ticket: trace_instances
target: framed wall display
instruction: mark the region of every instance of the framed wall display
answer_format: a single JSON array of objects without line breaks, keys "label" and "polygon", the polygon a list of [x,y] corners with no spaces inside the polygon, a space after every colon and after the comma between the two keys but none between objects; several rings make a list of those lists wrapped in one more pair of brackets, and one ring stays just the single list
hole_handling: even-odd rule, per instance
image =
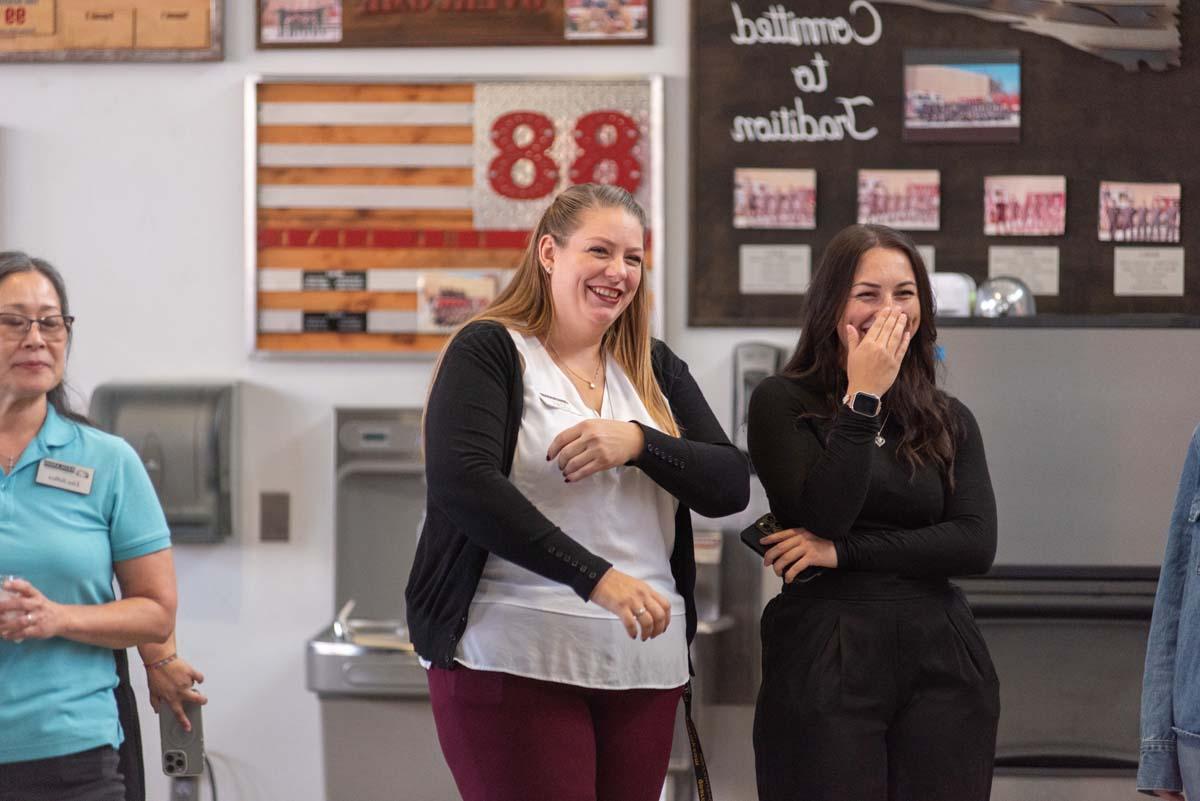
[{"label": "framed wall display", "polygon": [[436,354],[457,325],[488,304],[516,268],[534,225],[555,194],[568,185],[592,181],[618,184],[633,192],[652,220],[645,280],[655,299],[654,327],[662,331],[661,231],[662,209],[662,83],[658,77],[552,80],[516,79],[292,79],[251,77],[246,84],[247,256],[248,337],[251,351],[261,354]]},{"label": "framed wall display", "polygon": [[[968,274],[977,284],[1001,270],[1039,277],[1035,318],[946,320],[948,325],[1200,327],[1200,227],[1182,225],[1184,207],[1200,185],[1192,164],[1193,131],[1200,123],[1200,16],[1183,3],[1142,0],[1104,4],[1106,14],[1084,12],[1084,3],[1043,3],[1036,10],[1001,0],[736,0],[691,0],[691,185],[688,320],[691,326],[796,326],[808,278],[818,269],[824,247],[839,230],[856,222],[878,222],[906,230],[918,245],[935,254],[937,271]],[[812,192],[811,218],[784,204],[766,176],[788,176],[788,183]]]},{"label": "framed wall display", "polygon": [[133,61],[166,62],[221,60],[223,51],[223,0],[0,0],[0,62],[64,61]]},{"label": "framed wall display", "polygon": [[613,44],[626,45],[653,44],[653,0],[258,0],[258,47],[263,48],[312,47],[383,47]]}]

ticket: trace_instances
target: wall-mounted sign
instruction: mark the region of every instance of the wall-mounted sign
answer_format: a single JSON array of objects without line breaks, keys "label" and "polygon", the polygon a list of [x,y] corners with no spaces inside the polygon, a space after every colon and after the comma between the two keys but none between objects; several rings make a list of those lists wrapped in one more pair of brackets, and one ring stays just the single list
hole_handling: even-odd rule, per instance
[{"label": "wall-mounted sign", "polygon": [[[1182,201],[1196,188],[1183,166],[1193,159],[1200,108],[1193,100],[1200,76],[1200,16],[1175,0],[691,0],[691,232],[687,312],[689,326],[795,326],[804,301],[799,258],[791,248],[809,247],[815,274],[828,241],[854,222],[882,224],[911,232],[917,243],[936,250],[937,269],[980,283],[998,272],[1024,277],[1038,297],[1036,318],[987,320],[984,325],[1200,326],[1200,261],[1124,254],[1114,275],[1114,247],[1169,244],[1200,253],[1200,227],[1182,226]],[[1178,69],[1127,71],[1064,45],[1060,38],[1088,43],[1089,52],[1152,64],[1177,57]]]},{"label": "wall-mounted sign", "polygon": [[259,0],[258,43],[261,48],[296,47],[386,47],[611,44],[653,44],[653,0]]},{"label": "wall-mounted sign", "polygon": [[0,61],[195,61],[218,60],[222,57],[222,0],[16,0],[0,0]]},{"label": "wall-mounted sign", "polygon": [[[660,169],[655,160],[661,128],[661,80],[654,78],[591,80],[483,80],[379,81],[249,80],[247,91],[249,152],[255,167],[247,202],[249,236],[248,273],[252,282],[251,346],[254,351],[289,353],[437,353],[453,329],[488,304],[519,262],[533,227],[556,194],[568,185],[587,182],[616,183],[633,193],[658,227],[662,218]],[[654,230],[647,270],[653,298],[662,298],[661,231]],[[661,304],[656,302],[655,325],[661,331]]]}]

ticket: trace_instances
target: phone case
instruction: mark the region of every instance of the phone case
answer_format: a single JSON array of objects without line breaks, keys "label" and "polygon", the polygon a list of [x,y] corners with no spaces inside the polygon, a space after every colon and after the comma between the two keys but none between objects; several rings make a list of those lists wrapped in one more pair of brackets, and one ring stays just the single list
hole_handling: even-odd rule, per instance
[{"label": "phone case", "polygon": [[762,537],[780,530],[777,520],[773,514],[769,513],[761,517],[740,533],[741,541],[761,556],[765,556],[769,547],[759,542]]},{"label": "phone case", "polygon": [[165,703],[160,706],[159,717],[163,772],[171,777],[198,776],[203,773],[205,765],[201,705],[187,701],[183,706],[192,727],[190,732],[185,731],[171,710]]},{"label": "phone case", "polygon": [[[773,514],[767,513],[741,532],[740,537],[743,543],[761,556],[764,556],[770,547],[759,542],[761,538],[769,534],[782,530],[782,528]],[[825,567],[811,567],[801,571],[792,581],[804,583],[814,579],[824,573]]]}]

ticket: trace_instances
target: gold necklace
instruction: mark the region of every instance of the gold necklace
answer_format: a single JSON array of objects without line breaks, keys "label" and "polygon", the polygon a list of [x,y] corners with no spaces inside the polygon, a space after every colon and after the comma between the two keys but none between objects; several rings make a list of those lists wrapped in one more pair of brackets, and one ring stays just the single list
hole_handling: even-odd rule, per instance
[{"label": "gold necklace", "polygon": [[594,390],[604,361],[602,357],[599,360],[591,381],[577,373],[567,364],[547,337],[546,343],[557,362],[573,376],[578,380],[587,384],[590,389]]}]

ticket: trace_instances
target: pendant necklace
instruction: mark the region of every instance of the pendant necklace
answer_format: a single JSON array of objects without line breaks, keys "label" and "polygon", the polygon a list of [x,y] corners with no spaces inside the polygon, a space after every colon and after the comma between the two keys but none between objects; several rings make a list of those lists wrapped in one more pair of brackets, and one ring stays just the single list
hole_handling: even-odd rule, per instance
[{"label": "pendant necklace", "polygon": [[881,448],[886,444],[886,440],[882,435],[882,431],[888,419],[888,415],[886,413],[879,430],[875,436],[874,441],[877,447]]},{"label": "pendant necklace", "polygon": [[589,389],[594,390],[604,361],[602,357],[599,360],[593,376],[591,380],[575,372],[558,353],[556,349],[547,337],[546,343],[552,353],[559,364],[578,380],[588,385]]}]

